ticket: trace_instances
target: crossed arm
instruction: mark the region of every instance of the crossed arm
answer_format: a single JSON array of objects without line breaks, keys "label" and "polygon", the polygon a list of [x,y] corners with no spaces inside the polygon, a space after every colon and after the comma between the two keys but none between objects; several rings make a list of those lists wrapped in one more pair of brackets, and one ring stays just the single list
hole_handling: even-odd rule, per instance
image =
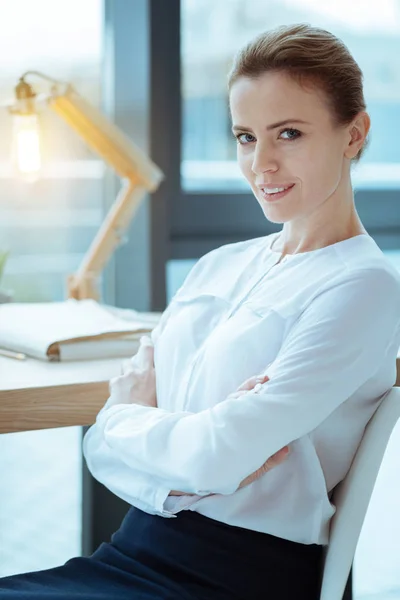
[{"label": "crossed arm", "polygon": [[130,404],[116,404],[102,410],[84,439],[84,451],[88,466],[93,475],[118,495],[132,503],[143,502],[153,510],[163,514],[163,503],[172,489],[199,495],[234,493],[245,478],[263,465],[266,459],[288,444],[312,431],[374,374],[387,357],[387,352],[398,340],[400,295],[398,282],[389,273],[378,269],[353,274],[321,293],[313,299],[290,330],[276,359],[265,371],[269,379],[258,393],[249,390],[245,398],[230,396],[218,405],[198,413],[166,411],[162,409]]}]

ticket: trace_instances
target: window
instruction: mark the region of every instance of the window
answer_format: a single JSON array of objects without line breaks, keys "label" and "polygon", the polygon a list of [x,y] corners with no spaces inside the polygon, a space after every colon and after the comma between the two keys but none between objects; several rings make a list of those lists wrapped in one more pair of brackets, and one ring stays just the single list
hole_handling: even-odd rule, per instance
[{"label": "window", "polygon": [[228,11],[225,0],[182,0],[182,56],[183,134],[181,175],[183,188],[189,191],[233,189],[239,191],[248,188],[235,163],[236,143],[231,133],[226,86],[227,75],[234,53],[257,34],[279,25],[304,22],[327,29],[342,39],[348,46],[364,73],[366,102],[372,121],[370,145],[359,166],[355,169],[353,180],[357,188],[397,188],[400,182],[400,148],[394,134],[400,123],[400,77],[396,62],[400,49],[400,4],[398,0],[365,3],[361,0],[353,1],[350,6],[346,0],[329,3],[312,0],[247,0],[231,0]]},{"label": "window", "polygon": [[[9,249],[10,253],[1,285],[12,292],[15,301],[52,301],[65,299],[65,277],[75,270],[88,247],[102,219],[102,191],[103,163],[93,155],[82,140],[50,109],[41,111],[40,115],[43,137],[43,177],[33,184],[26,183],[15,176],[10,161],[10,152],[12,137],[12,119],[3,104],[12,98],[19,76],[28,70],[37,70],[58,79],[72,82],[81,94],[96,105],[100,104],[100,90],[102,0],[89,0],[83,4],[75,0],[71,3],[55,3],[50,0],[39,0],[33,3],[26,0],[17,0],[1,10],[0,29],[0,102],[4,107],[0,110],[0,125],[2,133],[0,140],[0,250]],[[48,91],[48,84],[31,76],[30,81],[37,92]]]},{"label": "window", "polygon": [[[3,106],[0,115],[0,250],[9,249],[10,255],[0,287],[11,291],[14,301],[56,301],[65,299],[65,277],[77,268],[102,219],[103,165],[97,158],[92,156],[82,141],[50,110],[41,114],[44,137],[44,177],[33,184],[22,182],[15,177],[10,164],[10,156],[12,119]],[[21,572],[52,568],[81,553],[81,427],[58,429],[0,435],[0,577]],[[19,77],[27,70],[39,70],[55,78],[72,82],[80,93],[93,103],[99,105],[101,96],[100,75],[102,51],[103,5],[101,0],[57,2],[50,0],[15,0],[0,5],[0,105],[9,101]],[[31,81],[38,92],[43,91],[43,82],[32,77]]]}]

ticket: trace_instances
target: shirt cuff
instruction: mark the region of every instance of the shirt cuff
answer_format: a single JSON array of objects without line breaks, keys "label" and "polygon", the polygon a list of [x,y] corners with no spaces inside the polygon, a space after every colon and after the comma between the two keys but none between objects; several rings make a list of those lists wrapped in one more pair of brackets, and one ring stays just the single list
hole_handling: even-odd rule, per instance
[{"label": "shirt cuff", "polygon": [[161,516],[171,518],[176,518],[177,515],[169,511],[164,508],[164,504],[166,500],[169,496],[171,489],[158,486],[155,490],[153,502],[155,513]]}]

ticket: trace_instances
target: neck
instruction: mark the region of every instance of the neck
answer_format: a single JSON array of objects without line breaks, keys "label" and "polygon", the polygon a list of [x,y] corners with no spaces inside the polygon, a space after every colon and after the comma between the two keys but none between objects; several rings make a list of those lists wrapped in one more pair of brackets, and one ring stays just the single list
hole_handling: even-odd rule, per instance
[{"label": "neck", "polygon": [[332,195],[312,213],[284,223],[280,236],[276,239],[273,246],[273,250],[287,254],[295,254],[315,250],[367,232],[362,223],[355,208],[353,192],[349,175],[344,184],[340,184]]}]

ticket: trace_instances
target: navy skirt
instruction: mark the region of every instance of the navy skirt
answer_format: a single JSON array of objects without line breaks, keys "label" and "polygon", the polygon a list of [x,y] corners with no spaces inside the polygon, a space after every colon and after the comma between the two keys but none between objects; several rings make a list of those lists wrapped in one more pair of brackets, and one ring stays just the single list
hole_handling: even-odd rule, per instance
[{"label": "navy skirt", "polygon": [[166,518],[148,514],[134,507],[129,509],[120,527],[113,535],[109,543],[102,543],[91,556],[72,558],[63,565],[51,569],[0,578],[0,600],[98,600],[102,599],[123,600],[197,600],[318,600],[319,594],[323,546],[300,544],[267,534],[225,524],[190,510],[181,511],[176,518]]}]

